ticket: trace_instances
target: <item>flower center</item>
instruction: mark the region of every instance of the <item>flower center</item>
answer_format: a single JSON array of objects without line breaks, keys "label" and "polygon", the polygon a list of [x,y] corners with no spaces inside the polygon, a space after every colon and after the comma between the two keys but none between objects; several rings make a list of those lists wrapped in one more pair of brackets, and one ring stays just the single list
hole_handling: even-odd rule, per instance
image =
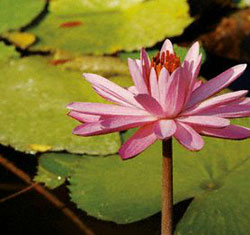
[{"label": "flower center", "polygon": [[154,67],[157,74],[158,77],[159,75],[161,70],[164,66],[167,69],[170,74],[174,72],[180,65],[180,59],[177,55],[176,57],[176,53],[173,54],[168,51],[161,52],[163,53],[158,52],[156,56],[151,59],[151,67]]}]

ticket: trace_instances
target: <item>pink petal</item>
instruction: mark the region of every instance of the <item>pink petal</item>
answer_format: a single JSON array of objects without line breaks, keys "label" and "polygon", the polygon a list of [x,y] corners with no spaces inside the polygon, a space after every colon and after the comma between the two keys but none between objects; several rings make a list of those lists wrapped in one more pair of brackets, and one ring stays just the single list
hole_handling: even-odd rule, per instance
[{"label": "pink petal", "polygon": [[166,70],[168,69],[162,68],[160,72],[158,80],[159,94],[159,101],[165,112],[167,107],[166,108],[165,101],[167,96],[167,92],[169,83],[170,76],[168,71]]},{"label": "pink petal", "polygon": [[246,67],[246,64],[241,64],[243,65],[238,65],[231,68],[222,73],[216,77],[203,84],[193,92],[185,108],[189,108],[206,99],[217,93],[223,89],[228,86],[240,76],[244,71]]},{"label": "pink petal", "polygon": [[110,129],[104,129],[100,122],[102,121],[96,121],[98,122],[93,122],[85,123],[76,127],[73,131],[73,135],[74,134],[82,136],[92,136],[97,135],[110,133]]},{"label": "pink petal", "polygon": [[132,86],[128,87],[128,90],[135,95],[139,94],[138,93],[138,92],[135,86]]},{"label": "pink petal", "polygon": [[189,65],[187,61],[184,61],[183,65],[184,64],[181,75],[182,75],[182,79],[181,81],[186,88],[186,92],[185,99],[183,106],[185,107],[185,106],[189,99],[192,93],[195,88],[196,82],[197,81],[195,77],[193,76],[192,72],[188,69]]},{"label": "pink petal", "polygon": [[140,94],[136,96],[135,95],[135,99],[142,105],[144,109],[153,115],[160,117],[164,116],[164,114],[163,110],[161,106],[153,97],[146,94]]},{"label": "pink petal", "polygon": [[68,114],[68,115],[77,120],[81,122],[95,122],[99,120],[101,116],[95,115],[86,114],[74,111],[70,111]]},{"label": "pink petal", "polygon": [[237,102],[231,103],[233,104],[246,105],[250,105],[250,98],[245,98],[242,100]]},{"label": "pink petal", "polygon": [[147,80],[149,76],[150,72],[150,63],[149,58],[144,48],[142,48],[141,51],[140,55],[141,61],[142,72],[144,79],[145,83],[146,81],[147,87],[148,85]]},{"label": "pink petal", "polygon": [[142,64],[140,59],[135,59],[135,61],[142,75],[143,72],[142,69]]},{"label": "pink petal", "polygon": [[119,128],[121,127],[127,129],[136,127],[144,125],[147,123],[152,122],[157,120],[157,118],[156,117],[144,116],[122,116],[120,117],[115,117],[109,118],[102,120],[101,125],[106,128]]},{"label": "pink petal", "polygon": [[160,52],[163,53],[161,52],[169,51],[170,54],[173,54],[174,53],[173,46],[170,40],[168,39],[167,38],[164,42]]},{"label": "pink petal", "polygon": [[158,85],[157,76],[154,68],[151,69],[149,80],[150,78],[150,84],[151,96],[159,102],[159,89]]},{"label": "pink petal", "polygon": [[122,101],[119,96],[117,99],[112,93],[105,91],[102,89],[96,88],[98,87],[93,86],[93,88],[98,95],[110,102],[115,103],[120,105],[134,108],[135,106],[136,105],[129,104],[125,101]]},{"label": "pink petal", "polygon": [[203,80],[196,80],[193,87],[192,91],[196,90],[197,88],[201,86],[203,82],[201,81]]},{"label": "pink petal", "polygon": [[169,117],[173,117],[177,115],[182,109],[185,100],[186,94],[186,87],[187,89],[185,82],[181,79],[183,79],[182,74],[182,68],[180,67],[174,71],[171,75],[167,92],[167,95],[165,100],[166,114]]},{"label": "pink petal", "polygon": [[227,118],[232,118],[249,117],[250,115],[250,104],[241,104],[243,105],[235,104],[228,104],[230,105],[226,105],[213,108],[214,109],[207,110],[201,113],[201,115],[213,115],[218,117]]},{"label": "pink petal", "polygon": [[119,151],[119,153],[123,159],[127,159],[135,156],[143,151],[151,145],[157,140],[157,138],[153,131],[154,126],[153,124],[149,124],[140,128],[128,141],[123,144]]},{"label": "pink petal", "polygon": [[185,58],[183,63],[183,67],[189,71],[191,73],[193,78],[196,78],[198,75],[200,69],[201,63],[201,55],[199,55],[199,43],[197,42],[195,42],[188,51]]},{"label": "pink petal", "polygon": [[135,61],[129,58],[128,61],[129,70],[135,85],[135,86],[139,93],[146,94],[148,94],[148,89],[146,83],[142,74],[138,66]]},{"label": "pink petal", "polygon": [[200,113],[206,110],[208,110],[214,107],[226,104],[231,102],[236,101],[240,99],[245,96],[248,92],[247,90],[242,90],[240,91],[232,92],[218,96],[211,98],[185,111],[181,114],[186,116],[191,115],[192,115]]},{"label": "pink petal", "polygon": [[185,57],[184,61],[186,61],[190,63],[197,60],[197,59],[199,55],[199,43],[198,41],[194,43],[188,51]]},{"label": "pink petal", "polygon": [[115,103],[118,103],[125,104],[129,106],[135,106],[140,108],[140,106],[136,101],[133,94],[127,90],[108,80],[98,75],[86,73],[84,75],[87,81],[89,81],[92,85],[95,88],[100,91],[101,89],[102,93],[102,97],[107,97],[108,100],[112,100],[112,97],[114,100],[118,100],[119,101]]},{"label": "pink petal", "polygon": [[121,117],[109,117],[105,119],[101,119],[97,122],[85,123],[77,127],[73,130],[73,134],[84,136],[89,136],[105,134],[115,132],[126,130],[130,128],[133,128],[141,126],[151,122],[155,120],[155,118],[149,117],[137,117],[133,116],[131,117],[125,116]]},{"label": "pink petal", "polygon": [[200,54],[197,59],[195,64],[194,65],[193,70],[193,74],[195,78],[197,78],[199,74],[201,66],[202,60],[202,55]]},{"label": "pink petal", "polygon": [[201,136],[192,128],[190,126],[183,123],[176,122],[177,129],[174,135],[174,136],[178,141],[181,144],[188,149],[192,151],[199,151],[204,146],[204,142]]},{"label": "pink petal", "polygon": [[215,137],[219,138],[230,139],[245,139],[250,137],[250,129],[248,128],[235,125],[231,125],[221,129],[203,128],[197,129],[197,131],[203,135]]},{"label": "pink petal", "polygon": [[182,117],[177,119],[179,122],[184,123],[182,122],[196,126],[202,126],[218,128],[222,128],[227,126],[230,125],[230,121],[226,119],[214,116],[190,116],[186,117]]},{"label": "pink petal", "polygon": [[154,131],[157,137],[157,138],[162,139],[166,139],[170,137],[174,134],[176,130],[176,126],[175,121],[171,120],[160,120],[156,122],[154,127]]},{"label": "pink petal", "polygon": [[68,105],[67,108],[72,110],[75,111],[87,114],[98,115],[113,115],[117,116],[123,115],[127,116],[129,115],[134,116],[138,116],[151,115],[147,112],[139,109],[121,106],[109,104],[97,103],[77,102],[75,102]]}]

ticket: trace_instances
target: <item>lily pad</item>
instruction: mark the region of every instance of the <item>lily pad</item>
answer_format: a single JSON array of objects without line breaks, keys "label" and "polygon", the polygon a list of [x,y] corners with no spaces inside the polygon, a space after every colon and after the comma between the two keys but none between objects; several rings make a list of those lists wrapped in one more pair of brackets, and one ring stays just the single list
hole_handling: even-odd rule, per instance
[{"label": "lily pad", "polygon": [[20,57],[19,53],[16,51],[14,46],[7,46],[3,43],[5,42],[0,42],[0,62],[7,61],[11,59],[16,59]]},{"label": "lily pad", "polygon": [[127,63],[125,63],[118,58],[117,57],[105,56],[79,56],[75,57],[71,55],[73,54],[68,54],[64,52],[57,51],[57,52],[54,56],[52,63],[56,64],[59,62],[60,66],[66,69],[79,71],[86,72],[86,71],[97,74],[102,74],[102,76],[109,77],[120,75],[123,75],[129,77],[129,80],[132,81],[131,77],[130,77],[128,68]]},{"label": "lily pad", "polygon": [[[135,0],[129,3],[126,1],[112,1],[106,7],[105,2],[97,1],[97,6],[91,9],[90,1],[77,1],[73,2],[68,0],[60,1],[56,0],[51,2],[50,7],[50,12],[46,18],[37,26],[28,30],[38,36],[40,40],[31,48],[34,50],[54,50],[59,49],[72,52],[76,54],[96,54],[113,53],[120,50],[125,50],[129,51],[151,46],[167,37],[180,35],[187,26],[192,22],[192,18],[188,15],[189,8],[186,0],[164,1],[166,0],[137,1]],[[116,3],[113,7],[111,3]],[[97,7],[99,5],[103,7]]]},{"label": "lily pad", "polygon": [[[160,211],[161,205],[160,197],[161,193],[160,189],[161,181],[161,163],[160,155],[156,153],[160,147],[159,141],[158,143],[140,156],[129,161],[124,161],[117,155],[113,155],[105,157],[76,156],[71,154],[60,154],[52,153],[43,155],[40,160],[38,176],[34,179],[40,182],[44,182],[48,186],[54,188],[64,182],[58,182],[57,177],[68,177],[70,184],[68,187],[71,192],[72,201],[76,203],[79,208],[86,211],[90,215],[94,216],[100,219],[114,221],[123,224],[139,220],[147,217]],[[50,179],[49,174],[53,176]],[[146,176],[151,172],[149,177]]]},{"label": "lily pad", "polygon": [[[174,200],[176,204],[184,199],[194,198],[179,224],[177,225],[176,234],[245,234],[249,231],[250,205],[248,201],[250,194],[248,183],[250,179],[249,167],[250,163],[247,152],[250,140],[238,141],[233,141],[204,137],[206,144],[203,150],[196,153],[188,151],[174,141]],[[124,162],[118,155],[97,158],[85,156],[77,156],[69,154],[46,154],[41,157],[41,166],[50,172],[60,177],[65,171],[70,183],[69,187],[72,199],[78,206],[89,214],[103,220],[110,220],[122,224],[140,220],[160,211],[161,207],[161,142],[157,142],[136,158]],[[235,120],[234,123],[250,127],[250,120],[248,118]],[[48,179],[40,172],[39,179],[49,184]],[[130,130],[123,135],[126,140],[134,131]],[[77,164],[69,163],[71,160]],[[47,161],[49,166],[44,165]]]},{"label": "lily pad", "polygon": [[66,104],[74,101],[97,102],[103,102],[103,99],[98,96],[87,82],[83,79],[80,71],[77,72],[63,69],[59,66],[54,66],[48,58],[43,58],[39,56],[31,56],[20,59],[4,61],[0,62],[1,69],[0,80],[0,143],[4,145],[9,145],[13,147],[17,150],[32,153],[46,150],[58,151],[65,150],[73,153],[106,154],[116,153],[120,145],[120,136],[116,133],[104,136],[90,137],[79,137],[72,134],[72,130],[78,123],[67,116]]},{"label": "lily pad", "polygon": [[13,32],[6,32],[2,34],[2,38],[3,37],[9,41],[16,46],[22,49],[25,49],[32,45],[35,41],[36,39],[34,35],[30,33],[28,33],[15,31]]},{"label": "lily pad", "polygon": [[77,167],[80,162],[81,162],[83,158],[79,156],[70,154],[56,154],[52,153],[54,154],[44,154],[39,160],[39,165],[37,174],[34,180],[38,182],[44,182],[47,187],[51,188],[55,188],[59,186],[64,183],[65,179],[70,176],[73,175],[75,167]]},{"label": "lily pad", "polygon": [[[217,235],[236,234],[248,234],[250,227],[249,223],[250,217],[249,213],[250,205],[249,201],[250,191],[249,183],[250,177],[249,169],[250,165],[250,160],[248,151],[249,147],[249,140],[239,141],[234,141],[214,139],[210,139],[206,138],[206,145],[204,149],[201,153],[190,153],[180,148],[176,155],[175,162],[176,166],[174,174],[175,198],[176,202],[189,198],[194,198],[188,209],[176,229],[176,234],[201,234],[208,235],[213,234]],[[250,122],[249,119],[236,120],[237,124],[245,125],[249,127]]]},{"label": "lily pad", "polygon": [[0,33],[10,30],[17,29],[27,25],[29,23],[44,9],[46,2],[46,0],[1,0],[0,3]]},{"label": "lily pad", "polygon": [[81,14],[85,12],[87,13],[91,11],[96,12],[100,12],[110,10],[108,11],[115,10],[120,10],[128,8],[134,5],[134,4],[143,2],[146,0],[129,0],[131,1],[123,0],[73,0],[75,1],[69,0],[54,0],[51,4],[51,10],[56,13],[64,15],[65,14]]}]

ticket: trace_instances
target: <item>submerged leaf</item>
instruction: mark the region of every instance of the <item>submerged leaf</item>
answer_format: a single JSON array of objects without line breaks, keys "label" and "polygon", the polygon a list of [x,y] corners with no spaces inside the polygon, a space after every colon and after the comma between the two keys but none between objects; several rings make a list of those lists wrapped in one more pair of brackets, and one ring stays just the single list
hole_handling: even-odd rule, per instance
[{"label": "submerged leaf", "polygon": [[74,1],[64,0],[62,1],[57,0],[51,1],[50,8],[50,14],[36,27],[28,30],[38,36],[40,40],[31,48],[34,50],[38,49],[51,50],[59,49],[72,52],[76,54],[96,54],[113,53],[120,50],[127,50],[129,51],[139,49],[143,46],[147,47],[151,46],[167,37],[179,35],[183,32],[184,28],[190,24],[192,20],[188,13],[188,5],[185,0],[177,0],[171,1],[159,0],[143,1],[137,0],[127,3],[127,1],[94,1],[99,3],[95,4],[91,1]]}]

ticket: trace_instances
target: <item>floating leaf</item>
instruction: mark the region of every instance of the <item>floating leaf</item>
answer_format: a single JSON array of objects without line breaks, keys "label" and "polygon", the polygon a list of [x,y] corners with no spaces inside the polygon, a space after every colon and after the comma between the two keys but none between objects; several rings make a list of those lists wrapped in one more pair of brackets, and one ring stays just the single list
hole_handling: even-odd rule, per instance
[{"label": "floating leaf", "polygon": [[11,59],[16,59],[20,57],[19,53],[16,51],[14,46],[7,46],[2,42],[0,42],[0,62],[7,61]]},{"label": "floating leaf", "polygon": [[14,32],[7,32],[2,34],[3,37],[12,43],[16,46],[22,48],[20,49],[25,49],[32,45],[35,41],[36,39],[34,35],[30,33],[21,32],[17,32],[18,31]]},{"label": "floating leaf", "polygon": [[147,47],[151,46],[167,37],[179,35],[183,32],[184,28],[190,24],[192,20],[188,13],[189,8],[185,0],[176,0],[172,1],[158,0],[154,0],[141,2],[136,0],[129,3],[126,1],[111,1],[118,3],[113,6],[109,3],[106,7],[106,1],[96,1],[100,6],[96,5],[96,7],[92,8],[94,4],[89,1],[77,1],[73,2],[68,0],[61,1],[60,0],[51,1],[50,8],[50,14],[36,27],[28,30],[38,36],[40,40],[31,48],[35,49],[52,50],[59,49],[72,52],[78,54],[94,54],[113,53],[120,50],[127,50],[129,51],[139,49],[143,46]]},{"label": "floating leaf", "polygon": [[[160,197],[161,193],[160,189],[161,181],[161,160],[157,150],[160,149],[160,143],[158,143],[145,152],[139,157],[128,161],[124,161],[117,155],[102,157],[77,156],[69,154],[57,154],[53,153],[43,155],[40,160],[38,175],[35,179],[44,182],[49,187],[52,181],[58,176],[70,177],[69,180],[71,184],[69,188],[71,192],[72,201],[76,203],[78,207],[88,212],[87,213],[100,219],[114,221],[118,223],[127,223],[139,220],[149,216],[159,211],[161,207]],[[48,178],[48,173],[44,174],[44,168],[53,175],[53,179]],[[62,173],[67,171],[67,174]]]},{"label": "floating leaf", "polygon": [[[248,183],[250,179],[249,168],[250,164],[247,152],[250,140],[234,141],[204,137],[206,144],[202,151],[196,153],[188,151],[174,141],[174,203],[190,198],[195,197],[177,228],[176,234],[246,234],[249,230],[249,216],[250,205],[248,201],[250,190]],[[63,168],[67,167],[65,177],[71,176],[69,180],[71,184],[69,187],[72,199],[78,206],[89,214],[103,220],[111,220],[118,223],[127,223],[142,219],[160,211],[161,205],[161,144],[159,141],[137,157],[127,161],[122,161],[118,155],[98,158],[83,156],[77,156],[69,154],[46,154],[41,157],[43,167],[50,172],[57,175],[62,175]],[[250,127],[250,123],[249,119],[239,119],[233,122]],[[48,184],[48,180],[45,175],[39,175],[40,179]],[[130,130],[122,136],[126,139],[134,132]],[[44,166],[47,161],[49,166]]]},{"label": "floating leaf", "polygon": [[73,135],[71,130],[79,123],[66,116],[67,111],[66,106],[69,102],[78,101],[103,102],[103,99],[98,96],[93,90],[88,82],[83,79],[80,71],[76,72],[68,70],[64,70],[58,66],[53,66],[48,59],[37,56],[33,56],[17,60],[13,60],[5,62],[1,62],[0,87],[0,143],[4,145],[9,145],[18,150],[33,153],[41,150],[31,147],[41,145],[50,146],[53,151],[65,150],[76,153],[101,154],[105,154],[116,153],[120,145],[120,139],[118,133],[102,136],[84,138]]},{"label": "floating leaf", "polygon": [[66,178],[74,174],[74,170],[84,158],[76,155],[68,154],[58,154],[52,153],[50,154],[43,154],[41,158],[39,160],[39,165],[37,175],[34,179],[35,181],[40,182],[44,182],[47,187],[54,188],[64,183],[65,179]]},{"label": "floating leaf", "polygon": [[53,2],[51,2],[51,10],[61,15],[68,14],[79,14],[91,12],[98,12],[116,10],[120,10],[128,8],[136,3],[140,3],[146,0],[129,0],[131,1],[123,0],[83,0],[85,1],[79,0],[73,0],[75,1],[67,0],[53,0]]},{"label": "floating leaf", "polygon": [[62,177],[58,175],[52,173],[45,168],[40,165],[39,166],[38,171],[37,175],[38,174],[34,179],[36,182],[40,182],[45,183],[46,186],[52,189],[57,187],[64,183],[66,175],[65,177]]},{"label": "floating leaf", "polygon": [[33,144],[32,144],[29,146],[31,150],[39,152],[46,152],[52,149],[52,146],[48,145]]},{"label": "floating leaf", "polygon": [[46,0],[1,0],[0,3],[0,33],[7,31],[11,29],[18,29],[21,27],[25,26],[33,20],[43,9],[46,3]]},{"label": "floating leaf", "polygon": [[[64,52],[58,51],[57,52],[51,62],[51,63],[57,65],[57,64],[61,64],[61,68],[62,67],[66,69],[75,70],[85,72],[87,71],[93,73],[97,74],[101,74],[106,77],[121,75],[125,75],[129,77],[128,68],[127,64],[122,61],[118,58],[109,56],[83,56],[73,57],[72,54],[68,54]],[[129,80],[132,81],[131,77]]]},{"label": "floating leaf", "polygon": [[[176,153],[175,162],[176,165],[174,177],[175,191],[175,201],[180,201],[189,198],[194,198],[183,218],[177,227],[176,234],[201,234],[208,235],[212,234],[219,235],[233,234],[242,235],[247,234],[250,230],[250,226],[248,222],[250,218],[248,211],[250,210],[250,201],[249,203],[250,189],[249,185],[250,175],[249,170],[250,164],[250,160],[248,152],[249,146],[249,140],[239,141],[235,141],[212,139],[207,138],[204,150],[200,153],[191,153],[181,149]],[[236,120],[235,123],[250,127],[250,123],[249,119]]]}]

